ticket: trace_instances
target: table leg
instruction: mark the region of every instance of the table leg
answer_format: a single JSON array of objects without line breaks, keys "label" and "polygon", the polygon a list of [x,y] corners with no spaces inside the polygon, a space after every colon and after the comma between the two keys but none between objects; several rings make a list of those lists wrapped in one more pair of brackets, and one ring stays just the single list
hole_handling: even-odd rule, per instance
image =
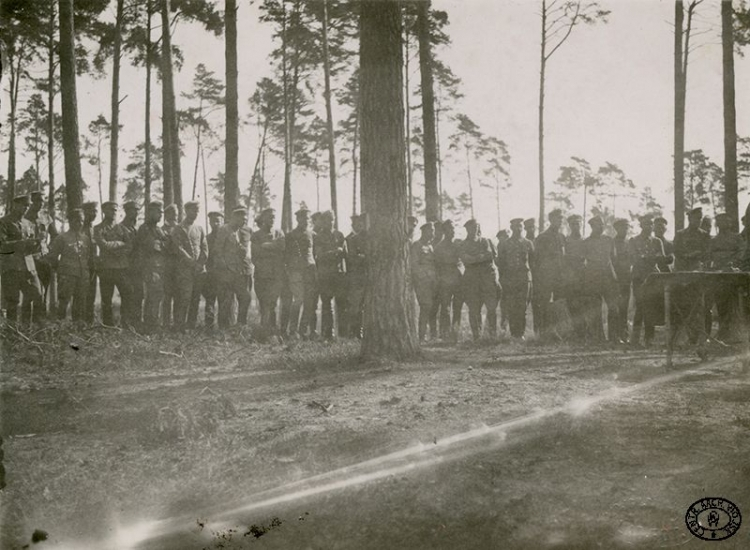
[{"label": "table leg", "polygon": [[666,327],[667,349],[667,368],[672,369],[673,341],[673,324],[671,306],[671,294],[672,290],[671,285],[665,283],[664,292],[665,322]]}]

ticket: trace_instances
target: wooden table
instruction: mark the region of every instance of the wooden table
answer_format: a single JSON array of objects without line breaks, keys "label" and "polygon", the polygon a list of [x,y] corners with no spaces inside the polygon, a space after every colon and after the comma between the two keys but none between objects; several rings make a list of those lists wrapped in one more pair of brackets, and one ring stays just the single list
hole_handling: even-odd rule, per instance
[{"label": "wooden table", "polygon": [[[651,273],[643,284],[663,286],[664,291],[665,320],[667,335],[667,368],[671,368],[676,334],[672,314],[672,304],[676,287],[695,286],[700,288],[700,301],[698,305],[705,306],[705,295],[707,291],[730,288],[737,294],[739,309],[738,319],[743,339],[743,365],[747,367],[750,360],[750,337],[745,307],[746,293],[750,288],[750,273],[744,272],[723,272],[696,272]],[[699,342],[699,354],[702,359],[706,359],[706,336],[703,320],[701,317],[701,330],[703,334]]]}]

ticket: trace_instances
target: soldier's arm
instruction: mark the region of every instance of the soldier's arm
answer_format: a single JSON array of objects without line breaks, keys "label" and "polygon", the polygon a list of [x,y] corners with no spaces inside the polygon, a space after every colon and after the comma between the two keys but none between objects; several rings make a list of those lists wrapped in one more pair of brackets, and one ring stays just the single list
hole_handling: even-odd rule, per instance
[{"label": "soldier's arm", "polygon": [[208,257],[208,247],[206,233],[201,227],[200,230],[199,257],[198,263],[203,266],[207,265]]},{"label": "soldier's arm", "polygon": [[54,238],[51,244],[48,254],[44,256],[44,259],[49,262],[52,267],[56,267],[63,249],[64,245],[62,235],[58,235],[58,236]]},{"label": "soldier's arm", "polygon": [[8,231],[8,227],[4,224],[0,224],[0,254],[9,254],[18,253],[27,254],[34,247],[35,239],[12,239],[12,238]]},{"label": "soldier's arm", "polygon": [[[127,243],[123,240],[109,240],[109,241],[105,239],[102,230],[98,227],[94,227],[94,240],[96,245],[105,250],[112,251],[119,250],[127,247]],[[121,233],[118,237],[122,237]]]}]

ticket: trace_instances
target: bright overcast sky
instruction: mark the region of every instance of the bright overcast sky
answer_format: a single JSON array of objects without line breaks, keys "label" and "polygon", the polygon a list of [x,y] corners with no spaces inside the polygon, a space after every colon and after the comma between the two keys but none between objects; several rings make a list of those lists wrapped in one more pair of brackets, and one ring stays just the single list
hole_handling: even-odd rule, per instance
[{"label": "bright overcast sky", "polygon": [[[549,185],[555,178],[559,167],[573,155],[587,158],[595,167],[608,161],[618,164],[639,188],[650,185],[671,214],[673,89],[673,2],[661,0],[619,0],[601,3],[612,12],[607,25],[577,27],[568,41],[552,58],[548,68],[546,122],[546,176]],[[510,148],[513,187],[503,197],[502,214],[505,226],[510,216],[532,217],[537,213],[538,190],[537,163],[537,109],[539,78],[539,0],[434,0],[434,7],[449,12],[451,45],[437,53],[462,80],[463,99],[456,110],[469,114],[487,134],[506,140]],[[688,77],[686,150],[701,148],[718,164],[723,164],[722,95],[719,2],[707,0],[699,6],[699,29],[715,29],[695,39],[703,45],[692,53]],[[258,22],[257,3],[239,2],[239,91],[241,116],[248,114],[247,100],[259,79],[270,74],[271,28]],[[190,88],[195,66],[202,62],[223,79],[224,63],[223,37],[216,37],[194,26],[181,23],[173,39],[184,51],[185,65],[176,78],[177,94]],[[123,152],[142,140],[144,70],[130,68],[126,61],[123,78]],[[109,79],[79,78],[79,116],[82,132],[100,112],[109,118],[109,83]],[[736,55],[738,134],[750,135],[750,122],[744,90],[750,89],[750,62]],[[249,125],[241,131],[240,185],[247,187],[257,148],[256,130]],[[477,216],[493,234],[496,223],[494,195],[488,190],[476,191]],[[294,180],[293,199],[296,206],[302,199],[313,209],[316,205],[315,179],[299,176]],[[191,195],[195,147],[186,133],[183,164],[184,197]],[[352,211],[350,175],[340,179],[339,212],[344,221]],[[462,173],[450,168],[444,174],[444,186],[454,194],[466,189]],[[283,172],[278,165],[268,168],[277,209],[281,204]],[[160,137],[160,92],[157,83],[153,92],[153,139]],[[207,159],[209,178],[223,168],[223,155],[221,150]],[[328,208],[327,179],[321,179],[321,208]],[[95,170],[84,164],[88,183],[96,183]],[[28,160],[19,163],[19,173],[26,169]],[[120,166],[126,165],[127,153],[122,152]],[[93,199],[97,194],[94,184],[88,193]],[[741,209],[747,201],[740,197]]]}]

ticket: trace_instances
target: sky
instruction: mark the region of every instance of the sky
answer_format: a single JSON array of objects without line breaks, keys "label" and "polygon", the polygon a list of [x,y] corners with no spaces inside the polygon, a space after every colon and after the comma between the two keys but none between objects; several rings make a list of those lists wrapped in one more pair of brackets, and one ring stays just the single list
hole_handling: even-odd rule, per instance
[{"label": "sky", "polygon": [[[546,92],[545,173],[548,189],[571,156],[585,157],[595,168],[607,161],[618,164],[640,189],[650,185],[671,219],[673,92],[673,2],[662,0],[618,0],[601,2],[602,7],[611,11],[607,24],[578,27],[548,63]],[[468,114],[485,133],[505,140],[511,155],[511,187],[501,195],[501,225],[506,226],[511,217],[535,217],[538,211],[537,114],[539,88],[540,0],[434,0],[433,7],[448,12],[451,43],[436,53],[461,79],[462,98],[455,111]],[[698,8],[696,27],[704,33],[696,37],[688,71],[686,150],[702,148],[717,164],[723,164],[723,120],[719,1],[705,0]],[[260,79],[273,73],[268,55],[272,48],[271,27],[258,21],[258,2],[241,1],[238,13],[240,117],[249,115],[248,100]],[[217,37],[192,24],[179,23],[172,40],[184,50],[185,66],[175,77],[179,108],[184,106],[179,94],[190,89],[195,66],[201,62],[224,79],[224,37]],[[127,151],[143,140],[144,71],[124,63],[122,79],[122,123],[120,167],[127,163]],[[79,123],[82,130],[102,112],[109,119],[110,80],[108,75],[100,79],[85,77],[78,79]],[[735,55],[738,135],[750,135],[750,117],[743,94],[750,86],[750,60]],[[240,129],[240,186],[247,187],[258,147],[257,131],[252,125]],[[474,180],[476,218],[494,234],[497,224],[494,192],[478,185]],[[293,179],[293,200],[295,207],[303,200],[312,208],[318,208],[315,178],[298,172]],[[448,161],[443,171],[445,189],[454,195],[467,190],[464,166]],[[339,214],[343,230],[347,228],[352,207],[351,175],[339,176]],[[184,134],[183,194],[188,201],[192,190],[195,147],[188,134]],[[280,210],[284,169],[279,162],[269,164],[274,205]],[[152,98],[153,138],[160,135],[160,90],[156,83]],[[224,168],[223,149],[206,158],[209,178]],[[91,185],[88,198],[97,199],[96,169],[84,162],[84,177]],[[326,177],[321,179],[320,209],[331,207]],[[618,216],[638,203],[634,199],[620,201]],[[322,95],[316,98],[316,110],[324,115]],[[31,161],[27,159],[19,161],[19,174]],[[412,79],[419,81],[416,64]],[[202,201],[200,172],[198,198]],[[57,168],[62,177],[62,159]],[[740,198],[743,210],[747,200]]]}]

